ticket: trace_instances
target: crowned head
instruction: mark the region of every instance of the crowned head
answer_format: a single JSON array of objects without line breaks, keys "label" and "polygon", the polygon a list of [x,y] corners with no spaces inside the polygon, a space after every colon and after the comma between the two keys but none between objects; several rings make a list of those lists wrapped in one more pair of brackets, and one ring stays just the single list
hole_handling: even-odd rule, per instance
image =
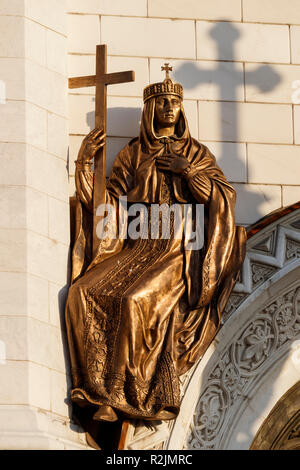
[{"label": "crowned head", "polygon": [[166,76],[163,82],[154,83],[149,85],[144,89],[143,96],[144,103],[150,99],[157,96],[166,95],[172,95],[176,96],[182,100],[183,98],[183,89],[182,85],[173,81],[169,74],[169,71],[172,71],[172,66],[171,68],[167,62],[161,69],[166,72]]},{"label": "crowned head", "polygon": [[173,81],[169,74],[172,69],[168,63],[161,67],[166,74],[165,79],[161,82],[151,84],[145,87],[143,96],[144,100],[144,105],[141,123],[141,129],[140,133],[141,139],[146,148],[152,145],[160,145],[159,141],[162,137],[166,137],[170,136],[174,139],[185,139],[189,138],[188,124],[186,118],[183,107],[183,89],[182,85]]}]

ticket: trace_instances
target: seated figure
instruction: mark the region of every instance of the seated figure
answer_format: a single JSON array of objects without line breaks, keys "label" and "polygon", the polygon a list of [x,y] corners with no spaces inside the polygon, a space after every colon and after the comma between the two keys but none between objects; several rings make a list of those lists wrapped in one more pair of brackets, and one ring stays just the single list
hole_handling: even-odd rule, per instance
[{"label": "seated figure", "polygon": [[[182,207],[188,204],[192,207],[191,215],[193,228],[197,220],[196,206],[201,204],[204,209],[204,246],[192,248],[185,243],[184,235],[175,237],[174,217],[170,216],[169,237],[120,237],[121,228],[116,220],[117,237],[107,235],[100,240],[97,255],[91,256],[93,189],[97,182],[93,178],[92,160],[98,150],[104,143],[105,135],[101,129],[95,129],[84,139],[76,163],[76,231],[73,252],[73,281],[69,291],[66,308],[66,320],[73,384],[71,398],[76,404],[93,410],[93,420],[114,421],[121,419],[164,420],[174,419],[178,415],[180,407],[180,376],[189,370],[203,355],[218,331],[221,315],[243,262],[245,245],[245,230],[235,225],[235,190],[228,182],[208,148],[191,137],[183,106],[183,90],[181,85],[173,81],[167,73],[165,81],[147,86],[144,91],[144,105],[139,136],[133,139],[120,151],[115,160],[105,190],[105,201],[118,212],[120,208],[120,197],[126,197],[128,205],[140,203],[146,208],[146,229],[151,224],[152,204],[178,205]],[[156,221],[162,236],[163,214]]]}]

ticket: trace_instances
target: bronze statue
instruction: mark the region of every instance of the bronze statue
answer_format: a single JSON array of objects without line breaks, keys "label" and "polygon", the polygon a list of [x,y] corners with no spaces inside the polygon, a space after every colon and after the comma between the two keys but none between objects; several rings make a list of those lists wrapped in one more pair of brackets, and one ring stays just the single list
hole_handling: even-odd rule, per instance
[{"label": "bronze statue", "polygon": [[[71,400],[81,407],[93,407],[93,420],[114,421],[120,419],[167,420],[176,418],[180,407],[179,377],[201,358],[218,331],[221,315],[239,272],[244,257],[245,231],[242,227],[236,227],[234,215],[236,194],[222,172],[208,148],[191,137],[183,107],[183,88],[169,77],[170,68],[166,65],[166,77],[163,82],[147,86],[144,91],[144,104],[139,137],[132,139],[117,155],[105,189],[105,201],[118,211],[121,197],[127,196],[128,204],[142,203],[147,209],[148,225],[151,220],[151,204],[204,205],[205,222],[204,231],[204,247],[197,249],[188,249],[182,239],[174,237],[174,217],[170,219],[170,236],[157,238],[146,237],[134,238],[108,236],[100,240],[97,253],[93,255],[91,244],[93,187],[98,183],[93,180],[92,159],[106,139],[102,129],[94,129],[83,141],[76,163],[76,232],[73,250],[73,283],[70,288],[66,308],[66,323],[71,361],[73,385]],[[158,223],[161,235],[162,220],[160,216]],[[122,231],[117,220],[117,232]]]}]

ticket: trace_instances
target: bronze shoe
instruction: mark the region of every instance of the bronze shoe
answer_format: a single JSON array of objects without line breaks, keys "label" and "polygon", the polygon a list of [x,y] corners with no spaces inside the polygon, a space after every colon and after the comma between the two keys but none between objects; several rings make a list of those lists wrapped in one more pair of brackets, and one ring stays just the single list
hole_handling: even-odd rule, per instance
[{"label": "bronze shoe", "polygon": [[165,409],[166,410],[162,410],[156,414],[154,418],[151,419],[160,420],[170,420],[175,418],[177,416],[174,413]]},{"label": "bronze shoe", "polygon": [[111,406],[107,405],[100,405],[98,409],[93,416],[93,419],[99,421],[106,421],[113,422],[118,420],[118,417]]},{"label": "bronze shoe", "polygon": [[85,397],[80,391],[74,391],[73,393],[72,391],[71,398],[72,402],[76,403],[77,405],[81,407],[85,407],[89,405],[90,404],[88,400]]}]

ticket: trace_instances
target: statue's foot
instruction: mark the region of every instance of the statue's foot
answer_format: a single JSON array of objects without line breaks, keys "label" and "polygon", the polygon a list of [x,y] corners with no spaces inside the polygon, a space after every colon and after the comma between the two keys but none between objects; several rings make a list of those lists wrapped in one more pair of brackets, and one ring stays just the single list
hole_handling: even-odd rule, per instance
[{"label": "statue's foot", "polygon": [[175,414],[173,412],[166,410],[162,410],[156,415],[154,419],[157,420],[170,420],[175,418]]},{"label": "statue's foot", "polygon": [[76,403],[77,405],[81,407],[85,407],[89,405],[90,405],[89,401],[87,400],[83,394],[79,391],[74,391],[76,392],[72,392],[71,397],[72,402]]},{"label": "statue's foot", "polygon": [[111,406],[107,405],[103,405],[101,406],[100,406],[93,416],[93,419],[99,421],[106,421],[113,422],[118,420],[118,417]]}]

